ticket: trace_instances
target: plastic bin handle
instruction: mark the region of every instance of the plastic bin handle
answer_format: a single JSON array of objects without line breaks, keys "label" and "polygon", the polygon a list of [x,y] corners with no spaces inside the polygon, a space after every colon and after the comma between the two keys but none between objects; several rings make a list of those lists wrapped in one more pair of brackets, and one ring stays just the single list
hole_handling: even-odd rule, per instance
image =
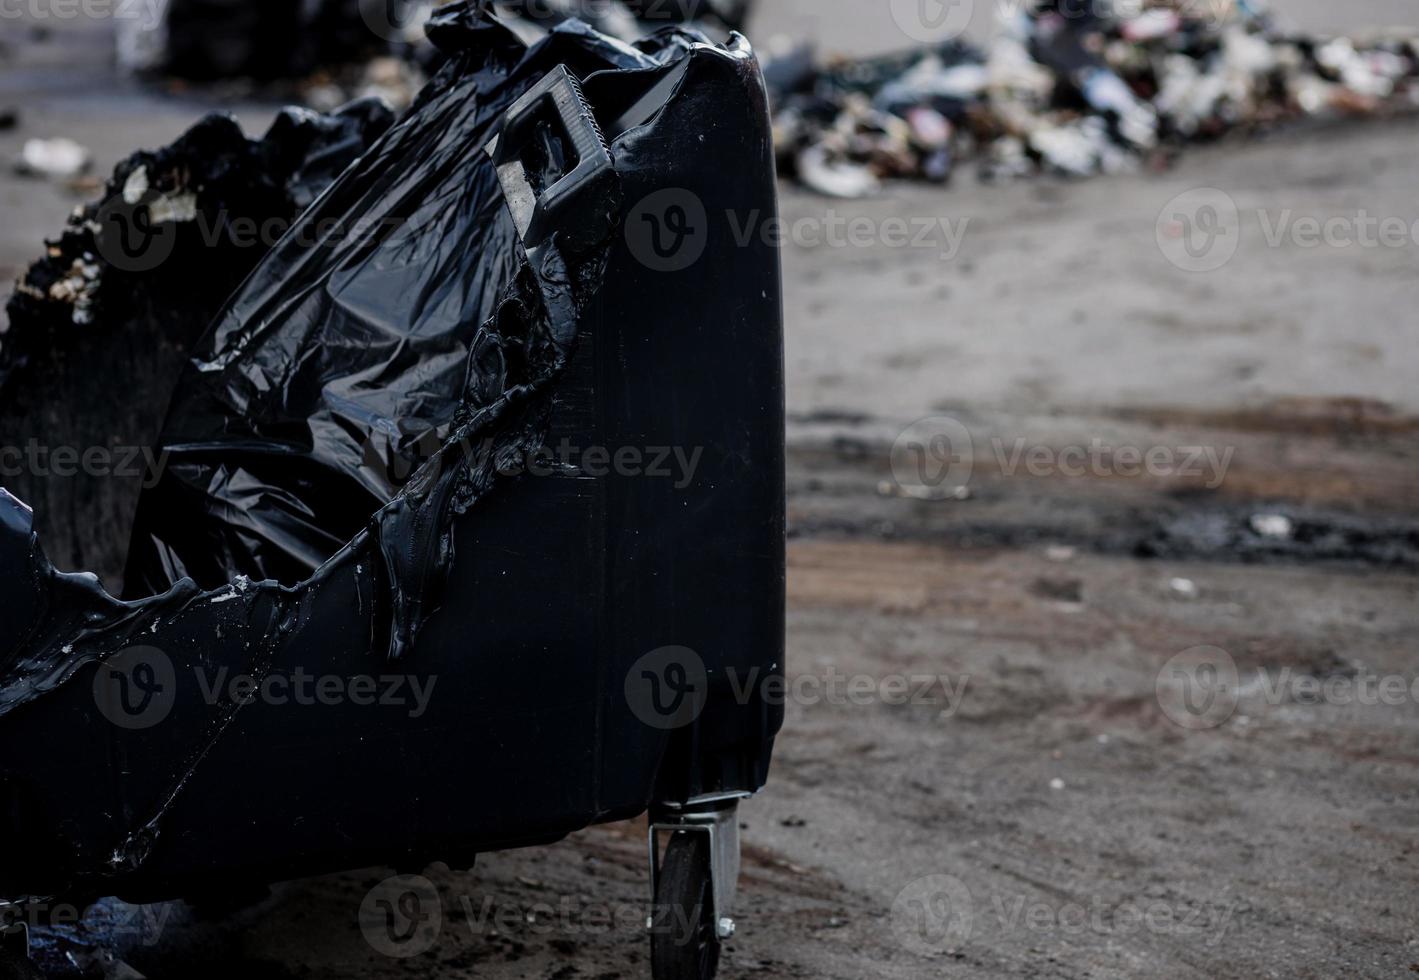
[{"label": "plastic bin handle", "polygon": [[[600,240],[608,229],[614,208],[606,208],[604,199],[599,207],[589,207],[584,215],[575,214],[581,199],[604,195],[615,181],[613,162],[605,138],[577,79],[560,64],[513,104],[504,115],[499,134],[486,148],[496,167],[508,207],[526,248],[532,249],[546,241],[554,231],[562,232],[568,242],[585,246]],[[548,103],[554,108],[577,158],[575,166],[538,195],[529,179],[522,158]]]}]

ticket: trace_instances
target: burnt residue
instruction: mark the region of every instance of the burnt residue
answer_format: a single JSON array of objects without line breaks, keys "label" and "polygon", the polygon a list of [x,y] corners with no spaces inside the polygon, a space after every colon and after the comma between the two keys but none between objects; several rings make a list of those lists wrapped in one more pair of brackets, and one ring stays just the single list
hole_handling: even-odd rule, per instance
[{"label": "burnt residue", "polygon": [[[378,101],[365,100],[328,116],[294,108],[283,111],[262,138],[248,138],[229,115],[210,114],[164,149],[137,152],[116,166],[100,199],[77,209],[45,255],[24,272],[7,307],[9,325],[0,336],[0,445],[8,448],[6,487],[36,510],[36,525],[52,559],[64,568],[93,570],[114,592],[119,588],[127,540],[112,529],[131,526],[139,492],[158,460],[155,442],[177,373],[224,300],[265,254],[284,228],[392,123],[392,112]],[[72,473],[56,473],[52,454],[62,446],[75,453],[99,452],[102,465],[70,467]]]},{"label": "burnt residue", "polygon": [[[1272,564],[1327,562],[1353,563],[1380,568],[1409,571],[1419,567],[1419,526],[1412,521],[1367,518],[1357,515],[1297,511],[1285,508],[1268,511],[1232,509],[1186,513],[1162,517],[1137,543],[1133,552],[1139,557],[1181,560],[1214,560]],[[1284,522],[1285,533],[1269,533],[1261,526],[1263,517]]]},{"label": "burnt residue", "polygon": [[[1372,508],[1364,514],[1341,498],[1316,502],[1189,486],[1160,489],[1142,480],[1098,481],[976,475],[959,496],[944,493],[937,499],[915,499],[902,492],[883,463],[890,458],[888,445],[849,433],[816,437],[790,453],[790,534],[798,538],[871,536],[885,540],[929,542],[954,549],[980,551],[1065,545],[1088,553],[1149,559],[1271,565],[1321,564],[1360,569],[1407,571],[1419,568],[1419,523],[1401,508]],[[1295,484],[1284,472],[1268,485]]]},{"label": "burnt residue", "polygon": [[57,360],[74,336],[127,329],[145,318],[155,321],[161,340],[184,346],[200,335],[233,288],[245,278],[274,242],[261,234],[244,234],[246,228],[282,228],[310,204],[331,181],[391,126],[394,113],[380,101],[366,98],[327,116],[296,107],[283,110],[261,138],[248,138],[228,113],[209,114],[165,148],[136,152],[116,166],[99,199],[76,210],[44,256],[23,273],[6,308],[11,322],[0,347],[0,386],[8,383],[39,359]]},{"label": "burnt residue", "polygon": [[1071,504],[1048,514],[1032,514],[1024,521],[990,508],[982,510],[970,503],[891,501],[862,508],[852,516],[802,516],[791,522],[791,538],[870,536],[890,541],[922,541],[968,552],[1064,545],[1097,554],[1164,560],[1274,565],[1323,564],[1364,569],[1407,571],[1419,569],[1419,523],[1400,519],[1371,519],[1348,514],[1284,511],[1294,515],[1294,533],[1283,537],[1262,534],[1254,526],[1256,512],[1237,505],[1186,512]]}]

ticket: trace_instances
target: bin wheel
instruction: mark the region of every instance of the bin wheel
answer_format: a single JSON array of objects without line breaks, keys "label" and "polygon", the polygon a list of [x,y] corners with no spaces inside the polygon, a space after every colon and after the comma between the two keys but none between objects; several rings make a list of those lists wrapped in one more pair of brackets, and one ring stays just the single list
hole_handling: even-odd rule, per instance
[{"label": "bin wheel", "polygon": [[671,835],[661,866],[652,921],[652,975],[655,980],[713,980],[717,971],[721,944],[717,934],[711,882],[710,843],[707,834],[681,831]]}]

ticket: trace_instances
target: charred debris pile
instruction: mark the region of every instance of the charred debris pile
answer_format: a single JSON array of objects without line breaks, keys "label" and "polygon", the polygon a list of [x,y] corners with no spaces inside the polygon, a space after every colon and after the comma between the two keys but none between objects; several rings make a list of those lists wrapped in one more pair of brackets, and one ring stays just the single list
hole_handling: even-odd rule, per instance
[{"label": "charred debris pile", "polygon": [[994,38],[985,48],[956,40],[897,55],[862,60],[820,59],[809,46],[773,45],[764,70],[776,106],[775,131],[780,170],[825,195],[852,197],[875,193],[883,179],[899,178],[944,183],[968,164],[984,179],[1007,179],[1043,173],[1079,177],[1162,164],[1183,145],[1304,118],[1402,111],[1419,105],[1419,30],[1386,32],[1363,38],[1307,36],[1290,30],[1253,0],[1201,4],[1180,0],[1157,0],[1127,5],[1129,13],[1097,14],[1101,5],[1083,0],[1038,0],[999,17]]}]

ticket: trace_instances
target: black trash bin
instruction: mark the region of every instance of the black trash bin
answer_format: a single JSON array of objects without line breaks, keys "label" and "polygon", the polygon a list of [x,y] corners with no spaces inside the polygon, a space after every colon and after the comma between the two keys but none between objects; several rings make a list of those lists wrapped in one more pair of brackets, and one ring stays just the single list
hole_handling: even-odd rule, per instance
[{"label": "black trash bin", "polygon": [[[478,852],[551,842],[581,827],[651,813],[651,871],[657,909],[678,904],[698,924],[691,938],[651,929],[656,976],[710,976],[721,940],[731,933],[738,843],[734,804],[763,786],[782,713],[784,598],[783,360],[778,254],[763,228],[777,208],[767,107],[756,62],[742,38],[721,47],[673,29],[630,48],[568,22],[527,51],[474,3],[441,11],[431,32],[452,60],[408,114],[307,212],[230,300],[180,380],[162,442],[169,464],[140,503],[123,601],[103,593],[92,576],[55,571],[21,501],[0,493],[0,621],[6,646],[0,665],[0,897],[151,901],[364,866],[470,865]],[[339,242],[317,220],[356,213],[382,220]]]}]

